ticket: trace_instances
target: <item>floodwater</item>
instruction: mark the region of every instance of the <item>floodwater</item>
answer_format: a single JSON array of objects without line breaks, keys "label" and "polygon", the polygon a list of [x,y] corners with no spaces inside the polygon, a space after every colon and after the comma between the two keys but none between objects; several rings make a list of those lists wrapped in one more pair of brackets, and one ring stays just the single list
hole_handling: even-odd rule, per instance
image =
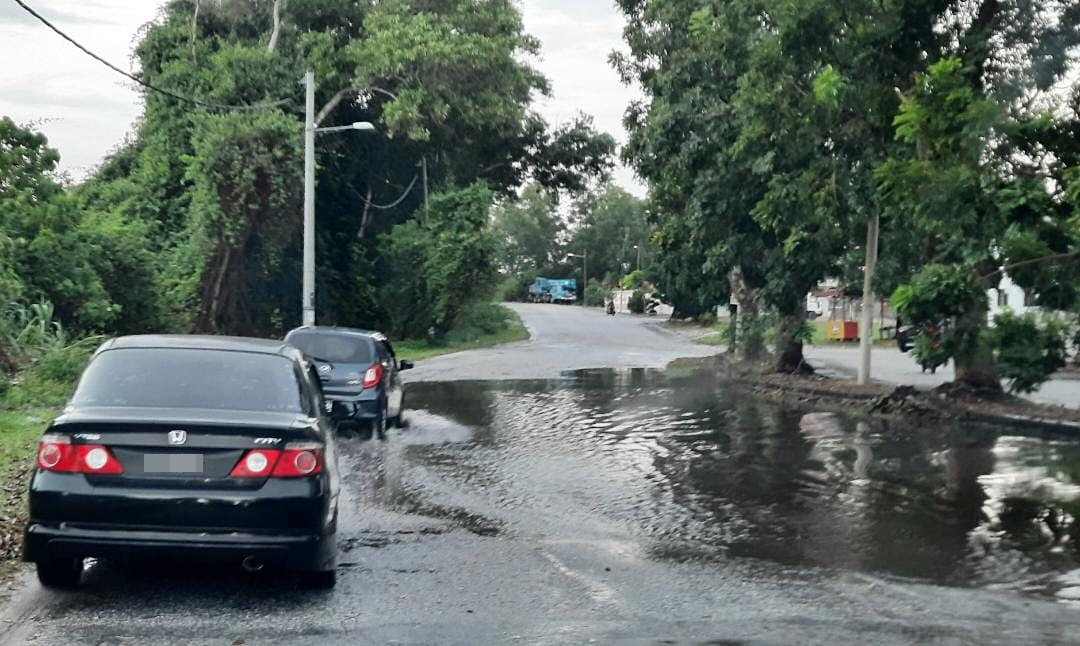
[{"label": "floodwater", "polygon": [[568,373],[561,379],[544,381],[423,383],[409,385],[410,427],[393,438],[400,446],[382,495],[395,507],[452,516],[481,535],[512,534],[551,541],[608,541],[615,549],[636,550],[649,559],[682,562],[740,559],[792,566],[852,571],[955,586],[997,588],[1050,596],[1071,604],[1080,598],[1080,438],[1013,433],[982,426],[912,424],[780,406],[755,399],[737,386],[706,375],[675,377],[647,370],[599,370]]}]

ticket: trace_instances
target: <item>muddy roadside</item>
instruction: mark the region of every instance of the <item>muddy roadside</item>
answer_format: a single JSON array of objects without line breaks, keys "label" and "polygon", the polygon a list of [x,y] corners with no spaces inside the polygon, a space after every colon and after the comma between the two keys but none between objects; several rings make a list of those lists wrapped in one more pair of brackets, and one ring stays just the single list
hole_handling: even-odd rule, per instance
[{"label": "muddy roadside", "polygon": [[924,419],[978,422],[1013,428],[1022,428],[1080,435],[1080,410],[1038,403],[1004,393],[966,388],[950,383],[930,389],[884,384],[859,385],[856,381],[819,374],[801,375],[776,374],[767,362],[740,362],[725,353],[706,358],[680,359],[668,365],[668,372],[685,372],[707,370],[759,396],[780,403],[798,406],[812,405],[823,408],[870,415],[915,417]]}]

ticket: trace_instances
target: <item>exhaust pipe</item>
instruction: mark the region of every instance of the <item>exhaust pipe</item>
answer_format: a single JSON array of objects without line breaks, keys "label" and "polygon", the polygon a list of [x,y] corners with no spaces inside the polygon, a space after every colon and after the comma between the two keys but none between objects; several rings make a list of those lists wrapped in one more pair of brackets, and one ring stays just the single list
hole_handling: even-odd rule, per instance
[{"label": "exhaust pipe", "polygon": [[248,572],[260,572],[264,567],[264,565],[257,557],[249,555],[243,559],[241,564],[244,570]]}]

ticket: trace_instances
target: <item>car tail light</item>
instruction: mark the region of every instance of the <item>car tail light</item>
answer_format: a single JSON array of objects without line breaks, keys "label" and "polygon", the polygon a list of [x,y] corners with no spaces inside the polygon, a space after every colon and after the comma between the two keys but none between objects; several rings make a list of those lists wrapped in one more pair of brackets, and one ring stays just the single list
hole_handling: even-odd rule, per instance
[{"label": "car tail light", "polygon": [[374,364],[365,373],[362,385],[364,389],[373,388],[380,384],[384,375],[384,370],[382,364]]},{"label": "car tail light", "polygon": [[286,446],[273,472],[273,477],[305,477],[317,475],[323,471],[323,450],[321,445],[315,444],[294,443]]},{"label": "car tail light", "polygon": [[39,468],[45,471],[110,475],[118,475],[124,472],[123,467],[107,447],[99,445],[72,445],[69,437],[56,435],[45,435],[40,442],[37,462]]},{"label": "car tail light", "polygon": [[260,449],[246,452],[229,475],[235,478],[264,478],[270,475],[281,456],[282,450],[266,450]]}]

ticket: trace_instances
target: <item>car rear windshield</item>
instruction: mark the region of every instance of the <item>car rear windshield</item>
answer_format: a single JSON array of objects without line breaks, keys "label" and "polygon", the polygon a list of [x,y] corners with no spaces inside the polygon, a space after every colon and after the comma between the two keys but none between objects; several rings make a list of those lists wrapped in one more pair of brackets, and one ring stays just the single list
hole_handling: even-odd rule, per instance
[{"label": "car rear windshield", "polygon": [[314,359],[327,361],[333,363],[368,364],[373,363],[372,343],[366,339],[337,334],[322,334],[314,332],[303,332],[290,335],[286,341]]},{"label": "car rear windshield", "polygon": [[94,358],[83,374],[71,403],[78,406],[185,408],[262,411],[302,412],[301,388],[292,361],[282,356],[244,352],[192,349],[154,348],[130,348],[105,351]]}]

